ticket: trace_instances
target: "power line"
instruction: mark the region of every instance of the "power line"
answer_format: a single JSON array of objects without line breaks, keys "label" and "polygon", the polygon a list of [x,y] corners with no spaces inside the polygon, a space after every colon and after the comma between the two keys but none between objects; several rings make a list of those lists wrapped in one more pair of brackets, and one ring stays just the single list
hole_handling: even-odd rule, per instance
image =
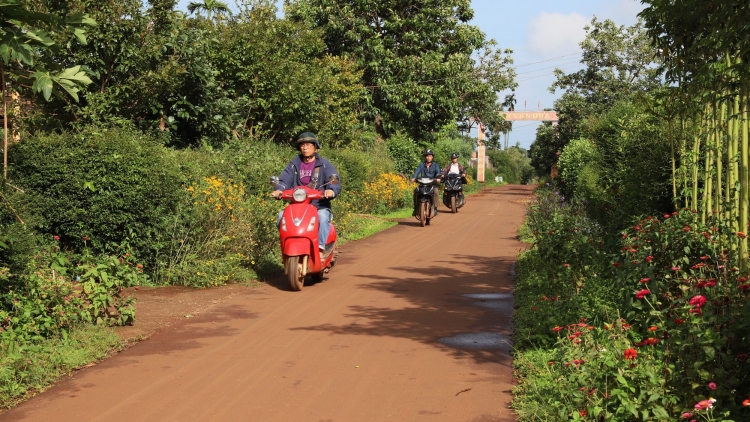
[{"label": "power line", "polygon": [[560,56],[553,58],[536,62],[528,63],[520,65],[513,67],[515,69],[522,67],[530,66],[536,64],[552,61],[557,60],[563,58],[570,57],[576,55],[580,55],[582,51],[579,51],[579,52],[563,56]]}]

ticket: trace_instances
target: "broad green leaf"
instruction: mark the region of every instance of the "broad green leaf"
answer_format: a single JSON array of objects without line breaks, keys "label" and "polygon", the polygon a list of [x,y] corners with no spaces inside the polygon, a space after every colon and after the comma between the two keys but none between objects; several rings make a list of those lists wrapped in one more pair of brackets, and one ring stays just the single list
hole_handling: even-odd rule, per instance
[{"label": "broad green leaf", "polygon": [[42,92],[45,99],[49,101],[52,93],[53,85],[53,80],[49,73],[43,72],[36,72],[32,75],[32,79],[34,79],[34,83],[32,87],[34,92]]}]

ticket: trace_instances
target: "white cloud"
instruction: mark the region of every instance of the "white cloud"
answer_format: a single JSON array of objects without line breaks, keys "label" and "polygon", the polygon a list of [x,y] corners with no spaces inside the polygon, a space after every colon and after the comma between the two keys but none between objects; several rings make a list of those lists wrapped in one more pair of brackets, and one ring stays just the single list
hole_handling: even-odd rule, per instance
[{"label": "white cloud", "polygon": [[575,12],[567,14],[541,12],[540,14],[531,18],[528,25],[527,42],[530,51],[542,57],[555,57],[575,52],[580,49],[579,44],[585,37],[585,27],[591,20]]},{"label": "white cloud", "polygon": [[603,12],[602,17],[611,19],[612,20],[619,25],[625,25],[629,26],[635,24],[637,20],[637,14],[643,10],[645,6],[639,0],[619,0],[615,2],[608,2]]}]

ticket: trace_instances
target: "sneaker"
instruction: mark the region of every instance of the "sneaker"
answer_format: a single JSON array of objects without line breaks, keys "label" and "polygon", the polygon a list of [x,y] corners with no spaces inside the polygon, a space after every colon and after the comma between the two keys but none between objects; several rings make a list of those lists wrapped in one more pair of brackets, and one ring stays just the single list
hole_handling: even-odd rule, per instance
[{"label": "sneaker", "polygon": [[319,249],[320,257],[321,260],[323,260],[325,255],[325,249]]}]

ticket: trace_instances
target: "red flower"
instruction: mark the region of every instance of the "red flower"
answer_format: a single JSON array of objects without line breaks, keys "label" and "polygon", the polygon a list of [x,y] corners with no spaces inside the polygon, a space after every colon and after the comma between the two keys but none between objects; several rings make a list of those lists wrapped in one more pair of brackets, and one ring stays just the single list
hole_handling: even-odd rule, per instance
[{"label": "red flower", "polygon": [[629,348],[624,351],[624,358],[627,360],[631,360],[636,358],[638,353],[637,353],[636,349],[632,348]]},{"label": "red flower", "polygon": [[736,235],[742,239],[746,238],[746,233],[742,232],[738,232],[740,231],[736,232]]},{"label": "red flower", "polygon": [[679,271],[682,269],[678,266],[673,266],[672,269],[672,271]]},{"label": "red flower", "polygon": [[702,314],[702,312],[700,308],[694,308],[687,311],[691,314],[703,315]]},{"label": "red flower", "polygon": [[533,311],[535,311],[538,309],[536,308],[538,307],[535,306],[531,307],[532,312]]},{"label": "red flower", "polygon": [[664,214],[664,218],[666,219],[670,218],[670,214]]},{"label": "red flower", "polygon": [[691,269],[698,269],[706,267],[706,264],[704,263],[698,263],[691,267]]},{"label": "red flower", "polygon": [[688,226],[684,227],[683,230],[684,232],[688,232],[691,231],[691,228]]},{"label": "red flower", "polygon": [[644,346],[645,345],[654,345],[658,343],[659,341],[659,339],[655,338],[649,338],[643,341]]},{"label": "red flower", "polygon": [[60,237],[56,235],[54,235],[53,238],[53,240],[58,241],[60,240]]},{"label": "red flower", "polygon": [[631,325],[626,323],[623,323],[621,327],[622,330],[629,330],[631,327]]},{"label": "red flower", "polygon": [[635,296],[637,299],[642,299],[646,296],[651,294],[650,290],[646,289],[645,289],[638,291],[635,295]]},{"label": "red flower", "polygon": [[740,285],[739,288],[741,290],[746,290],[750,289],[750,284],[743,284],[745,285]]},{"label": "red flower", "polygon": [[697,295],[692,298],[691,298],[689,304],[697,308],[701,308],[706,302],[706,298],[701,295]]},{"label": "red flower", "polygon": [[704,261],[709,260],[710,258],[710,256],[706,256],[708,255],[705,256],[701,256],[700,259]]},{"label": "red flower", "polygon": [[744,361],[747,360],[748,356],[746,353],[741,353],[743,354],[738,354],[736,357],[736,359],[740,361]]},{"label": "red flower", "polygon": [[557,326],[551,329],[555,332],[558,332],[562,330],[564,328],[560,326]]},{"label": "red flower", "polygon": [[579,413],[581,417],[585,417],[587,415],[587,411],[585,410],[581,410]]},{"label": "red flower", "polygon": [[638,281],[641,283],[645,283],[644,284],[649,282],[650,280],[651,279],[647,277],[645,278],[644,278]]},{"label": "red flower", "polygon": [[683,324],[684,323],[684,319],[681,319],[678,318],[674,319],[674,322],[679,325]]},{"label": "red flower", "polygon": [[705,287],[714,287],[716,285],[716,281],[715,279],[711,279],[707,281],[706,281],[705,285],[707,286]]},{"label": "red flower", "polygon": [[576,359],[571,362],[575,365],[578,366],[584,363],[584,360],[580,359]]},{"label": "red flower", "polygon": [[557,301],[558,299],[558,297],[553,297],[549,300],[553,301]]},{"label": "red flower", "polygon": [[742,402],[742,405],[746,407],[750,406],[750,399],[747,399]]},{"label": "red flower", "polygon": [[555,363],[555,361],[552,361],[548,362],[548,365],[553,366]]},{"label": "red flower", "polygon": [[570,264],[566,263],[564,263],[563,266],[565,268],[569,268],[570,266]]},{"label": "red flower", "polygon": [[613,264],[614,267],[618,267],[622,264],[620,262],[616,262],[614,263]]},{"label": "red flower", "polygon": [[656,326],[652,326],[648,328],[648,330],[653,332],[658,330],[658,327]]}]

